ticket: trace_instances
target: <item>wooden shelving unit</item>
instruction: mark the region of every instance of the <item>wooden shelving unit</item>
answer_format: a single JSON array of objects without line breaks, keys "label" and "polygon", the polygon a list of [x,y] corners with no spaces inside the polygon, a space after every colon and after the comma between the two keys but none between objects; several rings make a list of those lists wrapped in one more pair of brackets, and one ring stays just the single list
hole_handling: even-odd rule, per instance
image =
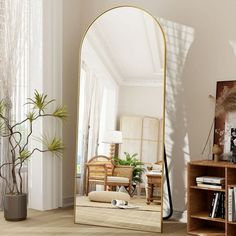
[{"label": "wooden shelving unit", "polygon": [[[227,218],[228,214],[227,205],[228,207],[228,190],[227,192],[229,186],[236,186],[236,164],[231,163],[227,162],[201,161],[193,161],[188,164],[188,222],[187,227],[188,233],[192,235],[225,236],[236,236],[236,222],[229,222]],[[214,192],[225,192],[225,219],[219,218],[213,218],[209,217],[210,208]],[[196,186],[196,176],[208,176],[225,177],[225,189],[217,189],[205,188]]]}]

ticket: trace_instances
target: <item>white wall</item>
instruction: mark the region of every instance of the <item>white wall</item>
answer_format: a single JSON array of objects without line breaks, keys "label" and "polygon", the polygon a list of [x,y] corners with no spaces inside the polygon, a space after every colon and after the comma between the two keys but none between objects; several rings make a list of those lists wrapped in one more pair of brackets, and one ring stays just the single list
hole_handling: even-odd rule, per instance
[{"label": "white wall", "polygon": [[156,117],[158,118],[162,118],[163,114],[163,88],[162,86],[156,87],[152,87],[130,86],[120,86],[119,98],[119,102],[118,113],[119,117],[122,115],[146,116]]},{"label": "white wall", "polygon": [[[79,44],[81,40],[81,35],[92,21],[105,10],[123,4],[132,4],[144,8],[157,17],[161,17],[168,37],[168,64],[167,111],[168,119],[166,123],[167,127],[166,134],[166,143],[168,155],[171,159],[170,169],[172,182],[174,209],[182,211],[186,209],[186,175],[187,161],[201,158],[200,154],[206,138],[214,112],[213,102],[208,97],[209,93],[215,95],[215,82],[219,80],[236,79],[236,59],[228,40],[236,41],[236,31],[235,27],[236,17],[235,11],[236,7],[236,2],[232,0],[225,1],[203,0],[196,1],[190,0],[116,0],[88,0],[84,1],[64,0],[64,64],[63,78],[64,82],[63,93],[64,102],[69,104],[70,119],[68,123],[68,127],[64,129],[64,138],[67,143],[67,155],[64,161],[64,196],[73,194],[73,186],[68,183],[73,183],[73,174],[75,151],[75,124],[77,113],[76,107],[78,66]],[[81,21],[78,20],[81,13]]]},{"label": "white wall", "polygon": [[63,83],[62,87],[63,97],[63,102],[67,107],[69,113],[69,117],[63,128],[63,140],[65,144],[66,148],[63,160],[63,205],[73,204],[74,189],[75,171],[76,144],[77,116],[77,107],[78,85],[78,76],[79,54],[80,42],[81,38],[80,15],[81,15],[80,10],[80,1],[76,0],[63,0],[63,64]]}]

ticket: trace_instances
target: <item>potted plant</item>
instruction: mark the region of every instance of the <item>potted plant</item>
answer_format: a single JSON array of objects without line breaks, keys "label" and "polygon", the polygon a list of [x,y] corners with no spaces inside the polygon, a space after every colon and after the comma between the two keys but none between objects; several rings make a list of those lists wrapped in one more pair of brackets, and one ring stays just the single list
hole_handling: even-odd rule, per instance
[{"label": "potted plant", "polygon": [[138,154],[136,153],[132,154],[132,155],[127,152],[124,152],[125,157],[123,159],[118,157],[114,157],[113,160],[115,165],[126,165],[133,166],[133,183],[136,187],[137,183],[142,183],[142,174],[145,170],[146,169],[142,166],[144,165],[141,161],[136,158]]},{"label": "potted plant", "polygon": [[[0,165],[0,176],[3,181],[5,181],[6,191],[4,197],[4,215],[5,219],[11,221],[24,220],[27,216],[27,194],[23,192],[22,174],[21,171],[25,162],[37,152],[51,152],[57,156],[61,155],[64,148],[62,141],[56,137],[49,139],[44,135],[41,139],[44,147],[41,149],[35,147],[30,151],[29,145],[32,138],[33,130],[33,124],[38,120],[47,117],[63,119],[67,118],[67,113],[65,107],[61,105],[51,112],[48,109],[48,105],[56,101],[54,100],[48,100],[46,94],[41,94],[35,90],[33,98],[29,98],[27,103],[31,109],[26,115],[25,119],[19,122],[13,122],[8,115],[9,108],[6,101],[4,99],[0,100],[0,137],[7,140],[9,147],[9,158],[5,159],[8,160]],[[6,167],[10,169],[10,177],[4,176],[2,170]],[[28,128],[26,131],[23,126]]]}]

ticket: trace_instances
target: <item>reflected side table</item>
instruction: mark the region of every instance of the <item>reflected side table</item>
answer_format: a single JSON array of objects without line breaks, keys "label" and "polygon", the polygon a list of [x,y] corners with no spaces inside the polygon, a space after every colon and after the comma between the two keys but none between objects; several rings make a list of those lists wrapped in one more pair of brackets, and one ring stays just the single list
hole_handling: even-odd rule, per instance
[{"label": "reflected side table", "polygon": [[156,189],[161,192],[162,174],[160,172],[156,173],[151,172],[147,172],[146,174],[147,180],[147,188],[146,186],[147,193],[146,198],[146,202],[148,205],[155,200],[157,203],[161,204],[161,196],[154,196],[154,188],[158,188]]}]

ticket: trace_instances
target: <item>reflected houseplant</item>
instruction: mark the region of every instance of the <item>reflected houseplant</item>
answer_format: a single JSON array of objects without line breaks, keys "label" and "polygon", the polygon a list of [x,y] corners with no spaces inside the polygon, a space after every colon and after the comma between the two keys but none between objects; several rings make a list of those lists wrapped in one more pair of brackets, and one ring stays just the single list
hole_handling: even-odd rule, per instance
[{"label": "reflected houseplant", "polygon": [[115,165],[125,165],[132,166],[133,168],[133,178],[132,180],[134,185],[137,185],[138,183],[142,183],[142,175],[145,170],[144,165],[141,161],[136,158],[138,154],[136,153],[132,154],[132,155],[127,152],[124,152],[125,157],[124,158],[114,157],[113,160]]},{"label": "reflected houseplant", "polygon": [[[9,109],[8,104],[3,98],[0,102],[0,137],[7,140],[9,148],[9,158],[5,158],[5,161],[0,166],[0,176],[5,183],[6,189],[4,199],[4,215],[5,219],[11,221],[24,220],[27,216],[27,194],[23,192],[23,182],[21,170],[25,162],[37,152],[51,152],[57,156],[61,156],[64,146],[61,140],[56,137],[50,139],[44,136],[40,139],[44,145],[43,149],[35,147],[31,150],[29,148],[30,141],[34,132],[33,125],[37,120],[47,117],[64,119],[68,116],[64,106],[59,106],[52,112],[48,111],[49,105],[50,104],[55,102],[55,100],[48,100],[46,94],[41,94],[36,90],[33,98],[28,98],[28,103],[30,110],[23,121],[18,122],[14,122],[9,118],[8,113]],[[8,168],[10,176],[6,177],[3,173],[3,168]],[[22,127],[27,127],[26,130]]]}]

